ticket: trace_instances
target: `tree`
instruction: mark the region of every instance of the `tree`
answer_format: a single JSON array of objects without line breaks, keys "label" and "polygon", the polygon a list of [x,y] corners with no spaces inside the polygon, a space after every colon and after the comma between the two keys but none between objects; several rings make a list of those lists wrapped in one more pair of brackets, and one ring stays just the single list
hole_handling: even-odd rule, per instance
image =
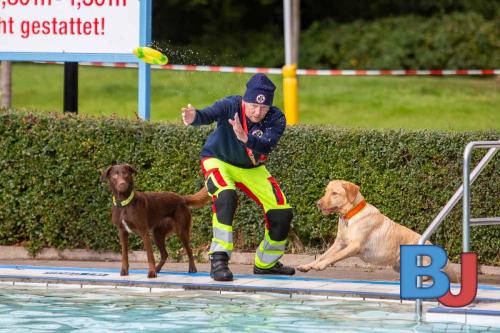
[{"label": "tree", "polygon": [[1,102],[0,107],[6,108],[10,108],[11,104],[11,76],[12,78],[11,71],[12,67],[10,61],[1,61],[1,75],[0,90]]}]

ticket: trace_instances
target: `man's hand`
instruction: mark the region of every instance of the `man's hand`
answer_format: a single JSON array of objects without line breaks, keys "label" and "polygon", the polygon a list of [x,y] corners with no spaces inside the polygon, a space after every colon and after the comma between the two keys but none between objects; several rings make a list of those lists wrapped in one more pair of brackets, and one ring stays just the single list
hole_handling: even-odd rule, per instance
[{"label": "man's hand", "polygon": [[182,112],[182,117],[183,123],[187,126],[193,123],[196,117],[196,109],[190,104],[189,103],[187,107],[183,107],[181,108]]},{"label": "man's hand", "polygon": [[248,137],[243,128],[240,122],[238,115],[238,113],[235,113],[235,115],[234,119],[229,119],[228,121],[233,127],[234,132],[237,138],[244,143],[246,143],[248,141]]}]

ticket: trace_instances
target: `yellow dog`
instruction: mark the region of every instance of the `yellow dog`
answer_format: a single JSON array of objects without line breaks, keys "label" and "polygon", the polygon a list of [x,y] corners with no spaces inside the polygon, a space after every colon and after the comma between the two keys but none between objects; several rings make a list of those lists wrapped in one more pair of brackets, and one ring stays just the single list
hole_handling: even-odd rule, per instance
[{"label": "yellow dog", "polygon": [[[421,235],[393,221],[382,213],[374,206],[366,202],[357,185],[343,180],[333,180],[328,184],[324,195],[317,203],[318,208],[326,215],[334,213],[340,213],[337,235],[334,244],[322,255],[310,263],[298,266],[297,269],[303,272],[311,270],[323,270],[328,266],[334,264],[339,261],[351,257],[358,257],[367,263],[386,266],[392,266],[398,273],[400,266],[400,245],[417,244]],[[457,281],[457,275],[448,264],[444,269],[452,281]],[[428,264],[430,258],[424,257],[424,265]]]}]

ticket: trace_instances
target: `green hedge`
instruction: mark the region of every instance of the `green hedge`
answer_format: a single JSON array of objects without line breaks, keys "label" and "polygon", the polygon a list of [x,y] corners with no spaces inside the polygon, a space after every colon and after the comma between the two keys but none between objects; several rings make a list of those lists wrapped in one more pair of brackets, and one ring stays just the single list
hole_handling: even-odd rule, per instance
[{"label": "green hedge", "polygon": [[476,13],[455,13],[450,15],[427,18],[416,16],[409,16],[380,19],[372,22],[360,21],[341,25],[329,20],[313,24],[302,36],[300,60],[301,66],[308,67],[377,69],[437,69],[496,68],[500,65],[500,52],[498,36],[500,32],[500,20],[488,20]]},{"label": "green hedge", "polygon": [[[186,128],[182,126],[115,119],[98,119],[69,116],[0,111],[0,245],[24,244],[33,254],[45,246],[119,251],[118,235],[110,220],[111,197],[107,187],[99,182],[100,172],[112,163],[127,162],[137,167],[136,185],[138,190],[151,191],[169,190],[185,194],[194,192],[202,186],[203,180],[199,167],[198,154],[211,128]],[[393,130],[351,130],[327,126],[297,126],[288,128],[278,148],[271,156],[268,167],[279,182],[295,209],[293,229],[309,252],[323,251],[336,233],[336,216],[323,217],[315,206],[329,179],[342,178],[358,183],[367,200],[393,219],[419,232],[423,232],[461,183],[462,155],[464,147],[468,141],[499,138],[499,132],[451,133]],[[500,161],[497,157],[484,171],[472,188],[472,217],[499,216]],[[263,235],[263,221],[259,207],[241,195],[242,199],[236,217],[235,245],[237,250],[253,250]],[[474,227],[471,236],[471,249],[478,252],[482,264],[500,264],[500,227]],[[445,246],[456,260],[461,250],[461,207],[456,207],[433,238],[434,242]],[[210,210],[209,206],[194,211],[193,244],[199,253],[206,249],[211,239]],[[168,242],[171,254],[180,253],[180,243],[173,236]],[[143,248],[140,240],[135,235],[130,244],[133,249]],[[473,155],[476,162],[483,155],[483,151]],[[298,249],[290,245],[289,252]]]}]

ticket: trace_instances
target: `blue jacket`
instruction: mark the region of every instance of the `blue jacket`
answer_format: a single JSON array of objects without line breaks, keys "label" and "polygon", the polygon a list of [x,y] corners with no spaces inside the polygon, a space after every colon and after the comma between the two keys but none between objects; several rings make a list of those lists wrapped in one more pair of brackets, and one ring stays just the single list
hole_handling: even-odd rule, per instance
[{"label": "blue jacket", "polygon": [[[266,157],[276,146],[286,127],[286,122],[284,114],[276,107],[272,106],[264,118],[258,123],[253,123],[246,117],[248,129],[248,140],[246,144],[238,140],[231,125],[228,120],[233,119],[236,113],[239,115],[240,121],[243,125],[242,116],[242,96],[230,96],[217,101],[212,105],[203,109],[196,111],[196,117],[192,125],[203,125],[210,124],[216,121],[217,126],[214,132],[208,137],[200,155],[202,158],[207,157],[215,157],[227,163],[244,168],[251,168],[260,165],[265,161]],[[255,160],[260,162],[254,165],[247,153],[246,148],[250,148],[254,155]]]}]

